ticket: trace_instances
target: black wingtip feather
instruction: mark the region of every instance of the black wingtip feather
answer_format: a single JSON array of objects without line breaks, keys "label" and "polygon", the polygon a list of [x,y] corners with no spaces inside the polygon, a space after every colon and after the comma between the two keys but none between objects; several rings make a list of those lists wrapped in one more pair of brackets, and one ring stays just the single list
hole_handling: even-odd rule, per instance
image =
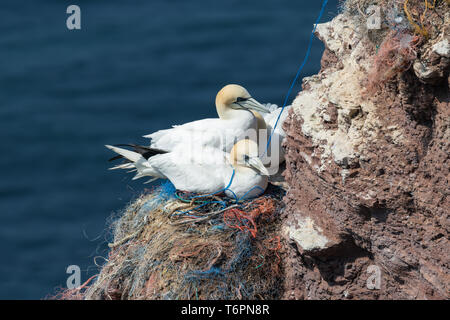
[{"label": "black wingtip feather", "polygon": [[[120,147],[125,147],[132,148],[134,152],[141,154],[145,159],[148,159],[158,154],[162,154],[167,153],[167,151],[159,149],[133,144],[117,144],[113,146]],[[124,156],[119,155],[118,155],[108,160],[113,161],[124,158],[122,157]]]},{"label": "black wingtip feather", "polygon": [[121,159],[124,157],[122,155],[118,155],[109,159],[108,160],[109,162]]}]

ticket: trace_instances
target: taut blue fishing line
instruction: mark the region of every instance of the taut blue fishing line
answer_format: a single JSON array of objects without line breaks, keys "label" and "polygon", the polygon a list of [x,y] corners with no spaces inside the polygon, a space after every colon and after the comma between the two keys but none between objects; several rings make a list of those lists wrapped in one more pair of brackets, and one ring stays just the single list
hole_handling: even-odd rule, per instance
[{"label": "taut blue fishing line", "polygon": [[328,3],[328,0],[324,0],[318,17],[314,25],[314,27],[311,33],[307,50],[305,57],[300,67],[297,72],[296,76],[292,82],[284,101],[282,106],[281,111],[278,116],[275,124],[267,144],[266,149],[263,155],[266,154],[271,142],[272,137],[275,130],[278,124],[280,118],[285,108],[294,86],[296,83],[301,72],[306,64],[306,63],[309,58],[310,52],[312,47],[312,43],[314,38],[314,33],[319,22],[322,16],[327,3]]},{"label": "taut blue fishing line", "polygon": [[[279,122],[281,116],[286,106],[287,102],[298,79],[301,73],[309,58],[316,28],[321,19],[328,1],[329,0],[324,0],[321,9],[317,18],[310,36],[308,45],[305,57],[294,78],[288,91],[286,95],[282,106],[281,111],[278,116],[272,131],[270,135],[263,155],[267,153],[269,147],[275,130]],[[216,192],[210,194],[204,195],[193,196],[189,198],[191,200],[199,198],[203,198],[216,195],[223,192],[228,191],[234,196],[235,203],[244,200],[249,193],[256,188],[260,188],[259,186],[255,186],[247,192],[242,197],[238,199],[236,195],[230,188],[235,175],[235,168],[233,171],[230,181],[226,187]],[[180,213],[181,214],[186,214],[195,209],[214,202],[212,201],[206,201],[205,203],[193,209],[188,210]],[[224,200],[222,204],[225,209],[226,206],[226,202]],[[264,193],[264,190],[261,192]]]}]

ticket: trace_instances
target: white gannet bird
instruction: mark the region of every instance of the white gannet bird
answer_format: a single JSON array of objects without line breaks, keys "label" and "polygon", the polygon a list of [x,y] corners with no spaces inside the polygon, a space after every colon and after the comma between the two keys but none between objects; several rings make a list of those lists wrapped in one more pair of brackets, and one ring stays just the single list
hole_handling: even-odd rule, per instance
[{"label": "white gannet bird", "polygon": [[268,182],[268,172],[258,155],[258,144],[249,138],[237,142],[228,153],[210,146],[177,145],[172,151],[152,155],[148,158],[137,152],[108,145],[106,147],[126,158],[137,169],[137,174],[133,179],[149,176],[154,179],[169,179],[174,185],[177,190],[206,194],[210,194],[223,190],[229,185],[224,192],[229,197],[238,199],[255,197],[261,195],[266,189]]},{"label": "white gannet bird", "polygon": [[179,145],[186,143],[217,148],[229,153],[235,142],[242,139],[248,135],[249,129],[257,130],[257,120],[251,111],[266,113],[270,111],[269,109],[253,99],[246,89],[241,86],[233,84],[229,84],[220,90],[216,97],[216,108],[219,118],[204,119],[191,122],[168,129],[158,131],[143,137],[151,139],[150,148],[171,151]]}]

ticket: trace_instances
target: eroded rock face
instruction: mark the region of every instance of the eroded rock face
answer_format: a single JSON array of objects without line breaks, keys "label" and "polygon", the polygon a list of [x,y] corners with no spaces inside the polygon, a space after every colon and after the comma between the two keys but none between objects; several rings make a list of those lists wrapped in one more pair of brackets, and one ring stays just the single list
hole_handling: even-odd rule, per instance
[{"label": "eroded rock face", "polygon": [[[289,244],[286,261],[285,299],[418,299],[449,298],[450,281],[449,208],[450,109],[448,91],[448,69],[445,40],[441,38],[430,44],[431,51],[444,53],[433,67],[438,66],[438,81],[425,81],[416,75],[414,67],[399,75],[374,95],[365,94],[365,85],[373,54],[373,45],[349,16],[339,15],[333,21],[317,26],[317,35],[326,45],[322,60],[322,69],[319,74],[303,80],[303,89],[293,103],[293,110],[284,126],[287,133],[285,178],[290,187],[286,197],[286,218],[282,229]],[[380,273],[379,287],[371,281]]]}]

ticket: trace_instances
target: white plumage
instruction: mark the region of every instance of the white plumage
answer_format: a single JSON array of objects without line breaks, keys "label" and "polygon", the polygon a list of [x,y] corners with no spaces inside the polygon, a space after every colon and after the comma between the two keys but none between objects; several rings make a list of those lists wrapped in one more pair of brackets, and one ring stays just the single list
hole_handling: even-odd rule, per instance
[{"label": "white plumage", "polygon": [[[282,109],[272,104],[262,105],[252,98],[246,89],[238,85],[227,85],[219,91],[216,97],[216,107],[219,118],[198,120],[147,135],[151,140],[150,147],[129,145],[134,151],[111,146],[106,146],[120,155],[114,158],[123,157],[130,161],[116,166],[110,169],[123,169],[137,172],[135,179],[147,176],[152,177],[148,182],[158,179],[169,179],[177,189],[203,194],[216,192],[225,188],[232,179],[230,187],[226,192],[227,196],[240,198],[246,194],[250,197],[260,194],[267,186],[267,180],[268,171],[263,164],[269,167],[272,174],[278,172],[278,165],[284,161],[284,153],[281,143],[286,135],[282,127],[283,123],[287,116],[290,106],[285,108],[275,128],[278,117]],[[267,130],[267,139],[272,133],[271,144],[266,152],[267,140],[263,140],[258,149],[258,143],[261,139],[259,130]]]},{"label": "white plumage", "polygon": [[231,84],[226,86],[219,91],[216,97],[216,107],[219,118],[205,119],[195,121],[163,130],[144,136],[151,139],[150,147],[169,151],[174,150],[177,146],[185,144],[194,144],[197,146],[216,148],[226,152],[230,151],[235,142],[248,136],[251,131],[256,134],[257,124],[257,120],[251,111],[268,112],[269,110],[254,99],[250,95],[246,89],[238,85]]},{"label": "white plumage", "polygon": [[244,139],[235,144],[229,154],[212,147],[203,147],[192,145],[178,145],[171,152],[155,155],[146,160],[140,153],[108,145],[106,147],[128,159],[137,170],[136,178],[149,176],[154,179],[161,178],[170,180],[178,190],[193,192],[203,194],[215,193],[224,189],[231,183],[225,193],[228,197],[249,198],[257,196],[263,193],[267,186],[268,180],[268,173],[258,156],[258,144],[252,140]]}]

